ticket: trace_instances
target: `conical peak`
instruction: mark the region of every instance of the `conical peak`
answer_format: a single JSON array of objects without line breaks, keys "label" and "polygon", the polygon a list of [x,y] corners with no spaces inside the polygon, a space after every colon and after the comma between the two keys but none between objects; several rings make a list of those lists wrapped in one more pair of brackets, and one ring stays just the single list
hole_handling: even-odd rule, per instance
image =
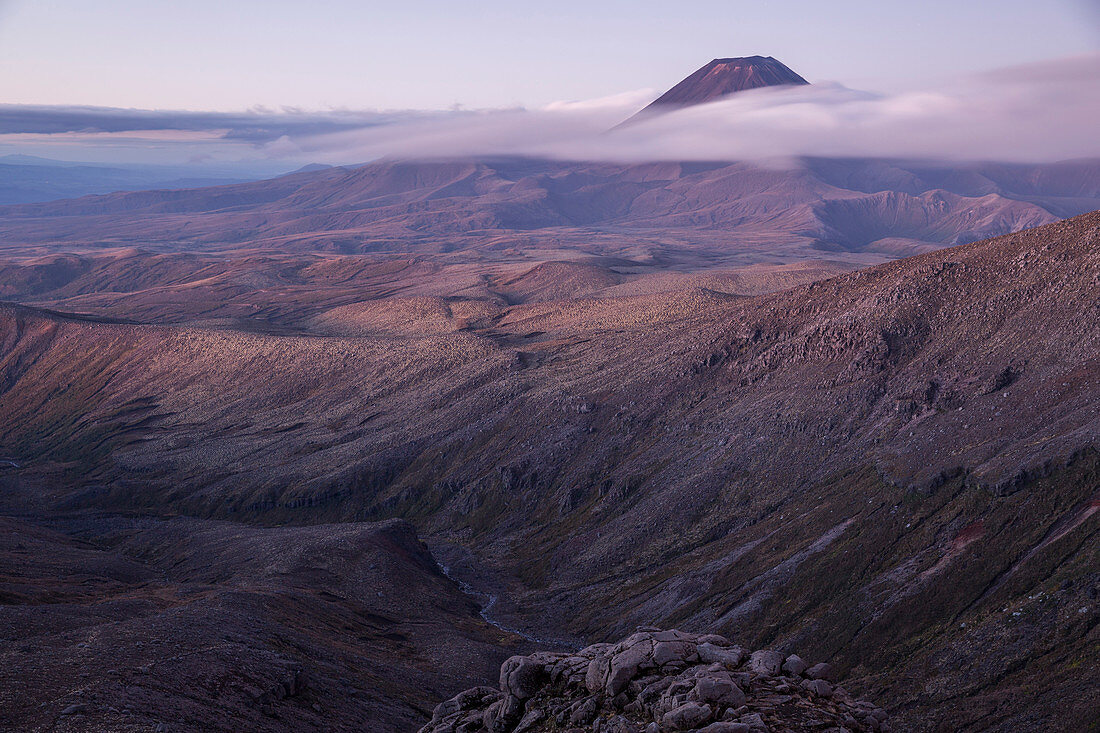
[{"label": "conical peak", "polygon": [[718,58],[699,69],[661,96],[647,108],[682,107],[709,102],[740,91],[768,86],[793,85],[806,85],[807,81],[788,67],[772,57],[751,56],[747,57]]}]

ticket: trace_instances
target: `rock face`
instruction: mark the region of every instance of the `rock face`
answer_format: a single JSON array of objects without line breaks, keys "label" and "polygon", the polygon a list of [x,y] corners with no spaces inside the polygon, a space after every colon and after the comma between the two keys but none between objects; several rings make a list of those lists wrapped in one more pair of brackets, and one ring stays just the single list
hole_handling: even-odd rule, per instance
[{"label": "rock face", "polygon": [[645,630],[614,644],[596,644],[575,652],[544,652],[509,658],[501,668],[499,691],[483,687],[467,690],[434,708],[432,720],[419,733],[532,733],[555,731],[611,733],[662,733],[668,731],[700,731],[711,733],[820,730],[889,731],[884,711],[869,703],[852,699],[847,692],[820,679],[805,678],[780,666],[807,669],[803,660],[767,649],[748,654],[722,636]]},{"label": "rock face", "polygon": [[714,59],[671,88],[639,113],[634,119],[652,114],[714,101],[737,92],[769,86],[806,85],[807,81],[784,64],[770,56],[743,57]]}]

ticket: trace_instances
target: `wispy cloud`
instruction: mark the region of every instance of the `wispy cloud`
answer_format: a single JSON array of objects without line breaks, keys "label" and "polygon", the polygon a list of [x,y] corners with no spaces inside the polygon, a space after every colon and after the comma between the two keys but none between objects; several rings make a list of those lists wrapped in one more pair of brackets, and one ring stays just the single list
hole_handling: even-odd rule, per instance
[{"label": "wispy cloud", "polygon": [[242,112],[213,112],[170,110],[151,110],[80,106],[27,105],[0,105],[0,135],[14,134],[113,133],[159,130],[193,131],[202,130],[224,130],[223,137],[261,143],[287,135],[312,135],[351,129],[360,129],[437,116],[443,113],[408,111],[391,112],[338,110],[314,112],[290,108],[275,110],[256,108]]},{"label": "wispy cloud", "polygon": [[744,92],[723,101],[677,111],[608,132],[656,95],[650,89],[601,99],[558,103],[535,109],[420,111],[354,111],[252,110],[241,113],[155,111],[77,107],[0,106],[0,146],[58,144],[154,146],[163,153],[174,148],[202,155],[231,155],[251,159],[356,163],[387,156],[413,158],[485,155],[528,155],[575,159],[624,161],[670,159],[755,159],[813,155],[915,157],[1031,161],[1100,156],[1100,135],[1096,135],[1096,120],[1100,118],[1100,53],[1015,67],[954,81],[936,88],[891,94],[869,94],[832,83]]},{"label": "wispy cloud", "polygon": [[241,112],[215,112],[44,105],[0,105],[0,152],[26,153],[102,162],[131,162],[182,163],[195,160],[249,161],[254,162],[283,157],[279,151],[287,151],[285,141],[310,139],[341,132],[365,130],[380,126],[399,126],[435,118],[455,118],[457,112],[332,110],[319,112],[287,108],[278,110],[256,108]]}]

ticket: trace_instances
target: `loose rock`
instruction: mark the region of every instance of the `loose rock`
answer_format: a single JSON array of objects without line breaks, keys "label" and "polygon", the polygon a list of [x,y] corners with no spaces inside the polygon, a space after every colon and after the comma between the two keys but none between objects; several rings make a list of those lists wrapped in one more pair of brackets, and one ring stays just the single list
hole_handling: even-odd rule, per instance
[{"label": "loose rock", "polygon": [[796,655],[790,655],[783,664],[782,669],[790,675],[796,677],[802,674],[809,666],[806,662]]},{"label": "loose rock", "polygon": [[812,666],[807,669],[804,674],[808,679],[821,679],[833,681],[834,677],[833,669],[831,665],[826,663],[820,663]]}]

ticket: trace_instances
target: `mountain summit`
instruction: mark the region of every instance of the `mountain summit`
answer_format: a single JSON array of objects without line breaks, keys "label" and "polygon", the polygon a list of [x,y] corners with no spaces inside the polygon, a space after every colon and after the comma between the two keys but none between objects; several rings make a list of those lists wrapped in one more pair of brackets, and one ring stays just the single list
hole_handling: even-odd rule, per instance
[{"label": "mountain summit", "polygon": [[657,107],[684,107],[713,101],[736,92],[768,86],[809,84],[806,80],[773,57],[752,56],[748,57],[714,59],[676,85],[652,103],[647,109]]},{"label": "mountain summit", "polygon": [[745,57],[714,59],[681,81],[628,121],[634,121],[662,112],[714,101],[737,92],[768,86],[795,85],[807,85],[807,81],[784,64],[770,56],[751,56]]}]

